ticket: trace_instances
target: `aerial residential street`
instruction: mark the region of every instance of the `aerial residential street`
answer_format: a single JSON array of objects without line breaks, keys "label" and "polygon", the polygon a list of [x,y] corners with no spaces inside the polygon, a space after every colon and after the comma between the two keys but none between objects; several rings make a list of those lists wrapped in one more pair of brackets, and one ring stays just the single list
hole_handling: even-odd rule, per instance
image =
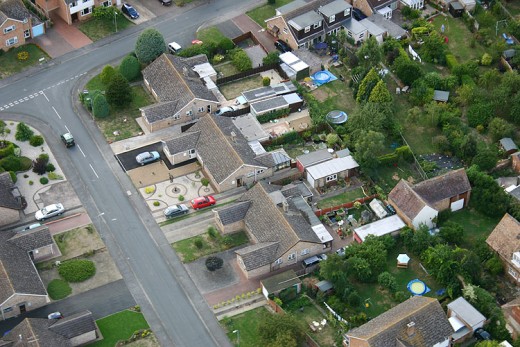
[{"label": "aerial residential street", "polygon": [[[106,244],[135,300],[140,307],[162,346],[229,346],[229,341],[175,254],[130,181],[115,160],[109,146],[87,114],[77,108],[72,99],[81,89],[87,73],[119,58],[133,50],[137,36],[144,27],[154,26],[163,34],[166,41],[175,40],[184,43],[189,42],[200,25],[215,18],[223,19],[238,15],[255,3],[251,1],[222,0],[197,7],[179,16],[175,15],[176,11],[147,23],[51,61],[46,67],[26,72],[0,82],[0,114],[2,119],[24,121],[41,131],[68,179],[73,186]],[[78,146],[68,150],[60,143],[59,135],[69,130],[74,136]]]}]

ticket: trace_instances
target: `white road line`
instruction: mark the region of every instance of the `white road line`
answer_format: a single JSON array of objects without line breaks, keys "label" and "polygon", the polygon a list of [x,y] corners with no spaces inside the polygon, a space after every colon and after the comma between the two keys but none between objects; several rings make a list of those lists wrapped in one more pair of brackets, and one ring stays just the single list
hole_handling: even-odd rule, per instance
[{"label": "white road line", "polygon": [[78,148],[84,157],[86,158],[86,157],[85,153],[84,153],[79,145],[77,145]]},{"label": "white road line", "polygon": [[15,105],[11,102],[10,104],[9,102],[9,106],[12,107]]},{"label": "white road line", "polygon": [[89,165],[97,178],[99,178],[98,174],[96,172],[90,163]]},{"label": "white road line", "polygon": [[30,99],[28,97],[24,97],[24,100],[27,101]]},{"label": "white road line", "polygon": [[36,97],[40,94],[37,93],[34,93],[33,96]]},{"label": "white road line", "polygon": [[53,109],[56,114],[61,121],[61,117],[58,113],[54,107],[53,105],[52,107]]},{"label": "white road line", "polygon": [[[48,102],[50,102],[46,95],[43,91],[40,91],[41,94],[45,97]],[[61,117],[60,118],[61,120]]]},{"label": "white road line", "polygon": [[24,99],[19,99],[18,101],[21,103],[25,102],[24,101]]},{"label": "white road line", "polygon": [[5,109],[2,107],[0,107],[0,111],[3,111]]},{"label": "white road line", "polygon": [[31,99],[34,98],[34,95],[29,95],[30,100]]},{"label": "white road line", "polygon": [[14,105],[18,105],[20,103],[18,101],[14,101]]},{"label": "white road line", "polygon": [[70,134],[70,132],[69,128],[65,125],[63,126],[66,128],[67,132],[69,132]]}]

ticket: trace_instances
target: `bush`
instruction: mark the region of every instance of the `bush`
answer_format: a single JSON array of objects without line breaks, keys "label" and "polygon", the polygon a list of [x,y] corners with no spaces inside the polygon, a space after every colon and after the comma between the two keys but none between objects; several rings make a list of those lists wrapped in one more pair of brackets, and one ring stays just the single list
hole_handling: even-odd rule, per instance
[{"label": "bush", "polygon": [[194,239],[194,244],[197,249],[202,249],[204,245],[203,242],[203,240],[199,238],[198,237],[195,241]]},{"label": "bush", "polygon": [[11,175],[11,181],[12,179],[13,183],[16,183],[17,181],[17,177],[15,172],[11,171],[9,171],[10,177]]},{"label": "bush", "polygon": [[13,155],[7,157],[0,159],[0,167],[1,167],[6,171],[11,171],[16,172],[25,171],[31,168],[32,163],[30,159],[26,157],[17,157]]},{"label": "bush", "polygon": [[97,118],[105,118],[109,116],[110,112],[110,107],[106,98],[104,94],[98,94],[93,97],[92,106],[93,107],[92,111],[93,115]]},{"label": "bush", "polygon": [[208,229],[208,235],[211,239],[215,239],[217,238],[219,234],[217,230],[216,231],[215,227],[211,226]]},{"label": "bush", "polygon": [[39,180],[42,185],[44,185],[48,183],[49,181],[47,177],[41,177],[40,180]]},{"label": "bush", "polygon": [[183,200],[184,202],[185,198],[183,195],[179,195],[178,200],[182,202]]},{"label": "bush", "polygon": [[72,290],[70,286],[67,281],[60,279],[53,279],[49,284],[47,288],[47,291],[51,299],[55,300],[59,300],[64,298],[71,294]]},{"label": "bush", "polygon": [[211,256],[213,257],[208,257],[205,262],[205,264],[208,270],[210,271],[214,271],[219,269],[222,268],[223,264],[223,260],[222,258]]},{"label": "bush", "polygon": [[361,303],[361,297],[355,290],[348,295],[347,300],[348,304],[353,308],[358,307]]},{"label": "bush", "polygon": [[130,86],[127,80],[120,74],[116,73],[107,87],[106,94],[106,99],[109,104],[120,106],[124,106],[129,104],[132,100],[132,91]]},{"label": "bush", "polygon": [[484,53],[481,59],[481,63],[483,66],[487,66],[491,65],[492,61],[492,56],[490,54],[486,53]]},{"label": "bush", "polygon": [[397,283],[395,277],[390,274],[390,273],[385,271],[381,273],[378,277],[378,282],[380,286],[389,290],[393,293],[397,288]]},{"label": "bush", "polygon": [[450,70],[454,68],[454,67],[458,65],[458,62],[455,56],[451,54],[446,54],[446,63],[448,67]]},{"label": "bush", "polygon": [[15,145],[11,142],[9,141],[3,140],[1,141],[0,142],[0,159],[14,154]]},{"label": "bush", "polygon": [[48,158],[47,158],[40,156],[34,161],[33,162],[33,170],[31,170],[39,175],[42,175],[46,173],[47,171]]},{"label": "bush", "polygon": [[217,45],[217,50],[224,52],[226,52],[233,49],[235,46],[235,45],[232,40],[226,37],[220,40]]},{"label": "bush", "polygon": [[60,175],[55,173],[56,172],[49,172],[48,174],[48,178],[51,180],[62,180],[63,178],[64,177]]},{"label": "bush", "polygon": [[54,165],[52,163],[48,163],[46,166],[46,172],[54,172],[56,170]]},{"label": "bush", "polygon": [[80,259],[70,260],[61,263],[58,269],[58,273],[68,282],[82,282],[90,278],[95,275],[96,271],[95,265],[92,261],[88,260]]},{"label": "bush", "polygon": [[122,61],[120,66],[119,67],[119,71],[123,77],[129,81],[132,81],[138,78],[140,74],[140,64],[136,57],[135,57],[131,55],[127,55]]},{"label": "bush", "polygon": [[16,128],[15,139],[19,141],[26,141],[30,139],[34,134],[33,131],[24,123],[22,122],[18,124]]},{"label": "bush", "polygon": [[115,69],[115,68],[110,65],[106,65],[103,69],[99,76],[102,83],[106,86],[108,86],[112,80],[113,76],[117,73]]},{"label": "bush", "polygon": [[31,180],[30,179],[28,183],[30,186],[34,184],[35,183]]},{"label": "bush", "polygon": [[135,53],[137,58],[141,63],[145,64],[149,64],[162,54],[166,52],[167,50],[166,44],[162,35],[157,29],[153,28],[147,28],[138,36],[135,47]]},{"label": "bush", "polygon": [[153,206],[157,206],[156,207],[160,206],[160,202],[158,201],[154,201],[153,204]]},{"label": "bush", "polygon": [[278,51],[275,51],[268,53],[263,59],[262,61],[263,65],[268,65],[275,64],[279,63],[280,60],[279,55],[280,54]]},{"label": "bush", "polygon": [[44,138],[40,135],[34,135],[30,138],[29,142],[31,146],[36,147],[41,146],[44,142]]},{"label": "bush", "polygon": [[205,187],[207,187],[208,186],[210,182],[209,179],[208,179],[204,177],[204,178],[201,179],[201,184]]},{"label": "bush", "polygon": [[251,59],[247,56],[246,52],[240,49],[234,52],[232,60],[232,64],[241,72],[246,71],[252,69],[252,63]]},{"label": "bush", "polygon": [[262,81],[262,85],[265,86],[269,86],[271,82],[271,79],[270,78],[266,76],[267,77],[263,77]]}]

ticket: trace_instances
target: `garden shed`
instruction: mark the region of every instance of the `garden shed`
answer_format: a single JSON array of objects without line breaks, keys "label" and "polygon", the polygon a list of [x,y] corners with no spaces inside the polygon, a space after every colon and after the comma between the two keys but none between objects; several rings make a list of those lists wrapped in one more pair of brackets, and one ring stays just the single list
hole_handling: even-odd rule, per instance
[{"label": "garden shed", "polygon": [[279,274],[269,277],[260,281],[261,286],[263,295],[268,299],[269,294],[278,295],[282,291],[288,288],[294,287],[297,293],[299,293],[301,289],[301,281],[297,275],[293,270],[289,270]]},{"label": "garden shed", "polygon": [[438,102],[442,102],[446,103],[448,101],[450,93],[449,92],[449,91],[434,90],[433,100]]},{"label": "garden shed", "polygon": [[291,52],[286,52],[279,56],[281,62],[280,66],[287,75],[291,80],[300,80],[306,77],[310,77],[309,69],[309,65],[303,61],[301,59]]},{"label": "garden shed", "polygon": [[326,280],[323,280],[315,284],[315,286],[317,289],[319,291],[323,293],[328,293],[333,290],[333,284],[330,282]]},{"label": "garden shed", "polygon": [[484,326],[486,319],[478,310],[462,297],[461,296],[447,305],[448,310],[447,313],[448,319],[455,332],[452,337],[454,343],[460,343],[465,340],[472,337],[475,330]]},{"label": "garden shed", "polygon": [[398,215],[394,215],[362,226],[354,229],[354,238],[358,243],[362,243],[368,235],[383,236],[389,234],[391,235],[397,232],[407,225],[402,220]]},{"label": "garden shed", "polygon": [[352,156],[342,157],[344,158],[337,158],[306,168],[308,182],[312,188],[320,188],[331,184],[335,184],[338,180],[347,179],[356,175],[357,175],[357,169],[359,165]]},{"label": "garden shed", "polygon": [[297,93],[292,93],[290,94],[282,95],[263,100],[256,102],[250,104],[251,108],[250,109],[252,114],[257,117],[267,113],[285,109],[290,109],[291,111],[295,111],[303,105],[303,101]]},{"label": "garden shed", "polygon": [[518,148],[514,141],[510,138],[503,138],[499,141],[502,149],[509,155],[514,153],[518,151]]},{"label": "garden shed", "polygon": [[476,5],[476,1],[474,0],[458,0],[467,12],[469,12],[473,11]]},{"label": "garden shed", "polygon": [[322,150],[313,151],[296,157],[297,167],[300,172],[304,172],[306,168],[310,167],[310,166],[322,163],[333,159],[333,155],[326,149],[320,149]]},{"label": "garden shed", "polygon": [[455,19],[462,16],[464,11],[464,6],[463,8],[462,4],[457,1],[454,1],[449,4],[449,11]]}]

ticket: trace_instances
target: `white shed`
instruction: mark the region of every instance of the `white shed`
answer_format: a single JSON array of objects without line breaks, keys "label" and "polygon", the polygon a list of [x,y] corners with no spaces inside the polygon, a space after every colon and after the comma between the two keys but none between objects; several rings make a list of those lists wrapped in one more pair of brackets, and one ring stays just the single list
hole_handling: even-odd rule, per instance
[{"label": "white shed", "polygon": [[313,188],[318,188],[337,181],[337,180],[352,177],[355,173],[355,169],[359,167],[358,164],[352,156],[349,156],[341,158],[337,158],[312,166],[306,168],[307,174],[307,180]]},{"label": "white shed", "polygon": [[354,238],[358,243],[362,243],[368,235],[381,236],[394,233],[405,227],[406,225],[401,219],[398,215],[394,215],[362,226],[354,229]]},{"label": "white shed", "polygon": [[474,0],[458,0],[467,12],[469,12],[473,11],[476,5],[476,1]]}]

